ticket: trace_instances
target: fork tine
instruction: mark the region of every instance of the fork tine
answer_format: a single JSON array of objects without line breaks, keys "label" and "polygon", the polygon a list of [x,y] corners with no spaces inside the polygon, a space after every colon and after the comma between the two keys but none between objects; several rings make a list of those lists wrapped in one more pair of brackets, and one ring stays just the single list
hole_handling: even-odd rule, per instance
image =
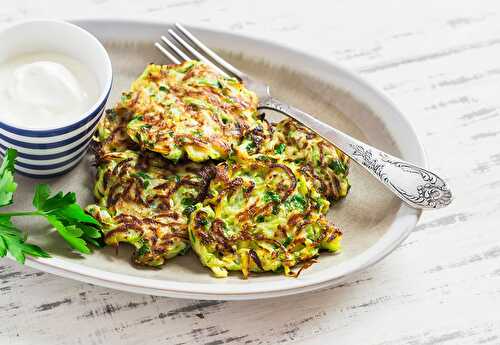
[{"label": "fork tine", "polygon": [[167,30],[173,38],[188,51],[192,54],[199,60],[203,62],[211,67],[223,75],[228,76],[227,73],[222,70],[201,54],[195,49],[191,46],[174,31],[171,29]]},{"label": "fork tine", "polygon": [[224,68],[239,78],[240,80],[245,78],[247,76],[235,67],[222,58],[212,50],[205,45],[179,23],[175,23],[175,27],[183,33],[195,46],[202,51],[219,64]]},{"label": "fork tine", "polygon": [[180,64],[180,61],[174,56],[166,49],[159,43],[157,42],[155,42],[155,46],[168,58],[172,61],[172,63],[176,64]]},{"label": "fork tine", "polygon": [[162,41],[168,45],[180,58],[186,61],[190,60],[192,59],[188,56],[181,50],[171,42],[164,36],[161,36]]}]

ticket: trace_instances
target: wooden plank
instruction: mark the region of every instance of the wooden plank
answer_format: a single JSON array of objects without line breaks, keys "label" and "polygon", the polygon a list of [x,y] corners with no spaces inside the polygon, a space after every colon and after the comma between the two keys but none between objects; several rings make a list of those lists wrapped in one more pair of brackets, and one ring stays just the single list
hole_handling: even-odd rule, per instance
[{"label": "wooden plank", "polygon": [[232,31],[277,41],[337,61],[360,73],[376,87],[385,91],[406,114],[423,140],[432,167],[445,173],[456,194],[454,205],[441,211],[425,213],[414,233],[388,258],[338,287],[308,294],[262,301],[230,302],[178,300],[124,293],[56,277],[4,260],[0,261],[0,344],[158,344],[323,344],[327,343],[396,345],[401,344],[500,344],[500,232],[498,228],[500,217],[500,4],[496,1],[365,1],[359,0],[327,2],[290,0],[286,2],[268,1],[264,3],[205,0],[134,1],[102,0],[73,2],[57,0],[20,3],[14,0],[4,0],[0,9],[0,28],[14,21],[41,16],[54,17],[111,15],[122,17],[175,20],[190,24]]}]

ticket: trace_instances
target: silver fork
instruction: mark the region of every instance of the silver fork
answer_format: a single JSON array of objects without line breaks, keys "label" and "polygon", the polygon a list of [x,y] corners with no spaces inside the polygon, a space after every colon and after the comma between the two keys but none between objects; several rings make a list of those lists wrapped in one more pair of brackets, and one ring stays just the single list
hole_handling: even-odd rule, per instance
[{"label": "silver fork", "polygon": [[171,39],[164,36],[160,37],[166,45],[166,47],[156,41],[155,45],[171,62],[176,64],[193,59],[199,60],[209,65],[223,75],[237,78],[245,84],[247,88],[255,92],[259,98],[259,109],[271,109],[293,118],[335,145],[353,160],[367,170],[397,196],[409,205],[418,209],[435,209],[444,207],[450,204],[452,200],[452,193],[443,180],[434,173],[381,151],[350,136],[320,121],[311,115],[303,111],[272,97],[269,86],[262,82],[251,78],[223,59],[199,40],[181,25],[177,23],[174,28],[168,30]]}]

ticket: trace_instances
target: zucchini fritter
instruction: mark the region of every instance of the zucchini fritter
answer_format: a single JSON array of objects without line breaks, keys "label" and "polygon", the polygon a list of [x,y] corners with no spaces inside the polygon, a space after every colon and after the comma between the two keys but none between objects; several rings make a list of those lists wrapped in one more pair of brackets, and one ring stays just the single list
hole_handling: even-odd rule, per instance
[{"label": "zucchini fritter", "polygon": [[316,258],[321,248],[332,252],[338,251],[341,232],[328,223],[324,215],[329,206],[329,202],[316,192],[310,182],[300,172],[299,167],[292,163],[288,165],[277,163],[244,160],[240,162],[229,161],[221,163],[217,166],[215,175],[210,184],[207,199],[192,213],[188,228],[192,246],[203,264],[211,269],[217,277],[226,277],[229,269],[241,271],[246,278],[250,272],[276,271],[284,269],[286,275],[293,275],[290,268],[298,263]]},{"label": "zucchini fritter", "polygon": [[157,152],[174,162],[186,156],[192,161],[199,162],[211,159],[226,159],[230,153],[232,145],[237,145],[248,131],[258,125],[260,121],[257,114],[257,98],[255,94],[244,87],[238,80],[219,75],[208,66],[196,61],[189,61],[179,65],[166,65],[162,66],[150,64],[138,79],[133,83],[130,91],[122,95],[122,105],[135,114],[128,125],[127,131],[131,139],[140,145],[141,149]]},{"label": "zucchini fritter", "polygon": [[101,158],[101,163],[98,169],[98,177],[94,191],[99,204],[87,206],[86,210],[102,223],[105,241],[109,245],[118,245],[119,241],[131,244],[136,248],[133,258],[134,263],[152,266],[161,266],[165,260],[186,252],[190,245],[187,233],[188,214],[194,209],[193,205],[204,198],[203,194],[206,190],[211,166],[201,167],[195,163],[175,165],[170,164],[161,157],[150,153],[139,153],[128,150],[127,151],[110,153]]},{"label": "zucchini fritter", "polygon": [[315,133],[291,118],[286,118],[271,126],[263,126],[263,130],[259,132],[254,132],[247,136],[238,149],[241,154],[260,160],[280,161],[286,164],[293,163],[299,166],[302,174],[313,183],[314,188],[330,201],[334,202],[346,196],[350,188],[348,180],[349,157],[330,143]]}]

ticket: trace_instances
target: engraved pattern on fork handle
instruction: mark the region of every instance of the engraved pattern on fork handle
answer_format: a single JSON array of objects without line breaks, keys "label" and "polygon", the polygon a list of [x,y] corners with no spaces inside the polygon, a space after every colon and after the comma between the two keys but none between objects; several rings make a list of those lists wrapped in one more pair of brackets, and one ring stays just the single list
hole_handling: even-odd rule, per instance
[{"label": "engraved pattern on fork handle", "polygon": [[452,200],[452,193],[444,181],[434,173],[425,169],[382,152],[347,135],[330,126],[325,124],[306,113],[274,98],[269,98],[262,101],[259,105],[259,109],[271,109],[293,118],[320,135],[335,145],[353,160],[362,166],[406,203],[415,208],[424,209],[436,209],[444,207],[450,204]]}]

